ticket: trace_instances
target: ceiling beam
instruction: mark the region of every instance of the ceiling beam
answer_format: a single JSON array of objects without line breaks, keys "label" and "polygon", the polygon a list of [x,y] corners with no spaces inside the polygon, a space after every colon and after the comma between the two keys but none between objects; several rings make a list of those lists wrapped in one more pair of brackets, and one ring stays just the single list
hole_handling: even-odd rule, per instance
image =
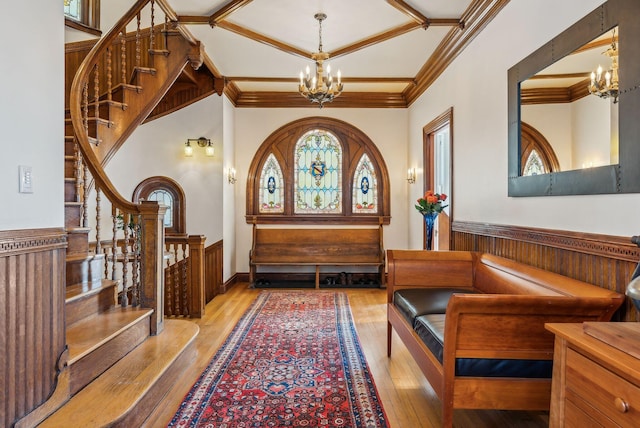
[{"label": "ceiling beam", "polygon": [[420,24],[416,23],[408,23],[370,37],[338,49],[330,53],[330,58],[334,58],[352,53],[359,50],[376,44],[396,37],[403,34],[413,31],[413,30],[422,28]]},{"label": "ceiling beam", "polygon": [[425,29],[431,26],[453,26],[464,27],[464,21],[457,18],[428,18],[418,11],[402,0],[386,0],[388,4],[392,6],[409,17]]},{"label": "ceiling beam", "polygon": [[[294,107],[319,109],[318,103],[312,103],[297,92],[256,92],[247,91],[237,94],[237,98],[231,100],[237,108],[292,108]],[[343,93],[331,102],[324,104],[324,108],[407,108],[407,103],[402,94],[397,93],[355,92]]]},{"label": "ceiling beam", "polygon": [[275,48],[285,52],[305,58],[311,58],[312,53],[295,47],[255,32],[227,21],[221,21],[217,23],[218,27],[235,33],[253,40]]},{"label": "ceiling beam", "polygon": [[249,4],[253,0],[231,0],[221,8],[209,17],[209,23],[212,27],[216,26],[227,17],[234,12]]}]

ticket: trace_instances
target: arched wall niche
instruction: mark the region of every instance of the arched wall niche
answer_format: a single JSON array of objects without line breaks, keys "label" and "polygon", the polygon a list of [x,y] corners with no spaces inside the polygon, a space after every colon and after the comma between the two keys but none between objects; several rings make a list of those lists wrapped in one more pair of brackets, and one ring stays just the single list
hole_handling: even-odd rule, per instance
[{"label": "arched wall niche", "polygon": [[[365,225],[370,224],[390,224],[390,188],[388,171],[382,155],[370,138],[362,131],[349,123],[333,118],[311,117],[294,121],[284,125],[267,137],[258,149],[250,165],[247,178],[246,207],[246,223],[274,224],[287,223]],[[294,179],[295,147],[301,136],[314,129],[331,133],[340,141],[343,150],[341,183],[342,193],[342,214],[294,214]],[[363,154],[367,155],[376,173],[377,183],[377,199],[379,207],[375,213],[352,213],[352,193],[354,174]],[[284,209],[282,213],[261,213],[259,207],[260,187],[260,179],[263,166],[272,153],[282,169],[284,180]]]}]

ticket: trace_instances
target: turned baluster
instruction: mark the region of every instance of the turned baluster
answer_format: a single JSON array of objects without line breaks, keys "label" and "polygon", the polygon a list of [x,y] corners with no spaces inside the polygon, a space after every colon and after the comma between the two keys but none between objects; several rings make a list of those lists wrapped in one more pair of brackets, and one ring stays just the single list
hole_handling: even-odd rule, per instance
[{"label": "turned baluster", "polygon": [[179,247],[176,245],[174,245],[174,262],[172,266],[172,274],[174,278],[173,284],[174,286],[174,312],[177,316],[181,314],[181,307],[180,296],[181,298],[180,288],[181,286],[180,281],[178,261],[179,253]]},{"label": "turned baluster", "polygon": [[[166,298],[165,307],[167,310],[166,316],[173,316],[172,282],[171,267],[171,263],[170,256],[166,257],[165,282],[165,294]],[[171,254],[171,244],[166,241],[165,246],[167,254]]]},{"label": "turned baluster", "polygon": [[95,186],[96,192],[96,233],[96,244],[95,253],[96,255],[100,254],[101,250],[101,245],[100,241],[101,237],[100,234],[101,228],[100,224],[101,218],[101,192],[97,185]]},{"label": "turned baluster", "polygon": [[121,76],[122,84],[125,85],[127,84],[126,61],[126,26],[120,34],[121,52]]},{"label": "turned baluster", "polygon": [[152,51],[155,47],[155,40],[154,35],[155,33],[154,29],[155,9],[155,1],[151,0],[150,5],[151,3],[151,14],[150,35],[150,48]]},{"label": "turned baluster", "polygon": [[96,143],[98,140],[98,134],[97,132],[98,120],[100,116],[99,109],[99,99],[100,95],[99,78],[99,74],[98,63],[94,67],[94,95],[95,105],[94,112],[95,110],[96,130]]},{"label": "turned baluster", "polygon": [[88,86],[89,88],[88,81],[83,85],[83,98],[82,107],[83,125],[85,133],[88,137]]},{"label": "turned baluster", "polygon": [[74,135],[73,139],[74,143],[74,167],[75,189],[75,202],[80,202],[81,193],[82,189],[82,158],[79,149],[77,139]]},{"label": "turned baluster", "polygon": [[82,194],[83,192],[82,209],[82,226],[87,229],[88,226],[88,215],[89,187],[89,171],[88,166],[86,162],[84,162],[83,169],[83,189]]},{"label": "turned baluster", "polygon": [[108,47],[106,51],[107,73],[107,99],[110,103],[112,100],[112,54],[111,47]]},{"label": "turned baluster", "polygon": [[118,254],[117,247],[117,233],[119,218],[117,209],[114,206],[112,209],[112,218],[113,222],[112,231],[111,254],[111,278],[114,282],[116,279],[116,258]]},{"label": "turned baluster", "polygon": [[124,243],[122,247],[122,285],[123,283],[122,291],[121,306],[124,307],[128,306],[129,302],[128,295],[128,279],[127,277],[128,273],[129,241],[129,234],[130,214],[126,212],[123,215],[123,224],[122,224],[124,235]]},{"label": "turned baluster", "polygon": [[141,28],[141,16],[139,11],[136,18],[136,37],[135,41],[136,49],[135,47],[136,55],[136,66],[139,67],[141,66],[141,38],[140,34]]},{"label": "turned baluster", "polygon": [[139,306],[139,279],[138,272],[139,268],[140,252],[140,247],[139,243],[140,235],[140,223],[141,219],[139,215],[138,216],[132,217],[133,222],[132,237],[132,251],[133,255],[132,262],[132,306]]},{"label": "turned baluster", "polygon": [[183,243],[181,246],[182,250],[182,260],[180,265],[181,267],[180,271],[181,277],[181,281],[180,281],[182,292],[182,308],[181,315],[186,316],[191,312],[189,311],[187,295],[187,260],[187,244]]}]

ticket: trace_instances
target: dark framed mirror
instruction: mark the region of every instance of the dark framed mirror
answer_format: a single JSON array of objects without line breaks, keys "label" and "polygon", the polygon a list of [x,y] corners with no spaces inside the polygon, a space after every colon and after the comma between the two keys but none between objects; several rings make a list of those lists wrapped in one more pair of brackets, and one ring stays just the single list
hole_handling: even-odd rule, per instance
[{"label": "dark framed mirror", "polygon": [[[640,3],[636,0],[609,0],[534,52],[510,69],[508,73],[508,196],[535,196],[634,193],[640,192],[640,100],[640,31]],[[619,53],[618,63],[619,91],[615,108],[611,108],[610,121],[611,133],[616,141],[615,148],[612,144],[610,160],[599,165],[590,165],[566,168],[550,168],[548,173],[542,169],[534,175],[523,176],[523,147],[528,145],[528,120],[522,118],[523,105],[539,94],[526,88],[532,78],[537,78],[562,60],[584,49],[586,45],[600,42],[604,39],[610,39],[610,43],[615,43]],[[612,99],[603,99],[589,93],[589,72],[575,73],[576,82],[568,91],[581,94],[590,102],[614,103]],[[608,58],[604,57],[599,62],[606,68]],[[561,120],[556,118],[557,122],[549,126],[561,127]],[[596,69],[599,64],[594,62],[592,69]]]}]

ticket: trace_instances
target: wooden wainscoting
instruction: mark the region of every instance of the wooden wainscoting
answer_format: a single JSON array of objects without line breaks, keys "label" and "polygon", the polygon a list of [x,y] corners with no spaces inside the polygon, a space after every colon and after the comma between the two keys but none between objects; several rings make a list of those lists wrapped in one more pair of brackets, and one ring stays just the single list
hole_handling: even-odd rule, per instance
[{"label": "wooden wainscoting", "polygon": [[[555,230],[469,222],[454,221],[452,225],[452,249],[478,251],[484,252],[511,259],[594,284],[604,288],[624,293],[634,270],[640,260],[640,248],[631,242],[631,237],[625,237]],[[627,301],[613,318],[622,321],[640,321],[640,315],[628,298]]]},{"label": "wooden wainscoting", "polygon": [[65,301],[65,261],[67,241],[64,229],[52,228],[46,229],[0,231],[0,319],[0,368],[2,372],[0,379],[0,426],[11,426],[19,419],[44,403],[55,390],[59,371],[66,362],[64,313]]},{"label": "wooden wainscoting", "polygon": [[205,301],[207,303],[217,295],[225,292],[222,279],[223,277],[223,241],[221,240],[205,248]]}]

